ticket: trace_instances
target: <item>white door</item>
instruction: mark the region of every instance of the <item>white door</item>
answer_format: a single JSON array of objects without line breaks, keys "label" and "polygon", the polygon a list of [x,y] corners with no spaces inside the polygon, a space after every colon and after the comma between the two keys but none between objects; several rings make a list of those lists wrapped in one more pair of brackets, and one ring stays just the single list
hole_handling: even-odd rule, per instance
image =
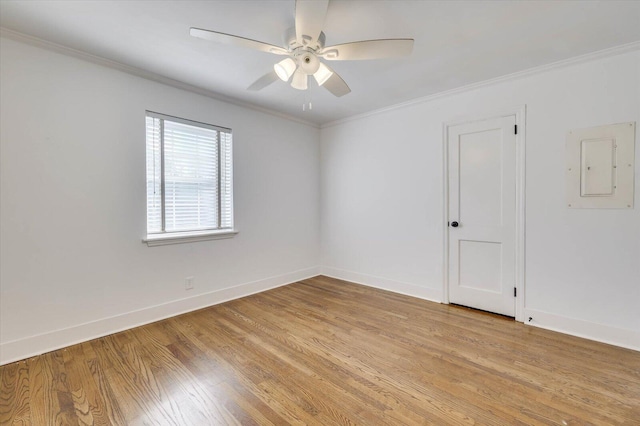
[{"label": "white door", "polygon": [[449,264],[449,302],[514,317],[515,315],[515,239],[516,189],[515,168],[516,154],[515,116],[508,116],[452,126],[448,127],[448,138],[449,204],[448,208]]}]

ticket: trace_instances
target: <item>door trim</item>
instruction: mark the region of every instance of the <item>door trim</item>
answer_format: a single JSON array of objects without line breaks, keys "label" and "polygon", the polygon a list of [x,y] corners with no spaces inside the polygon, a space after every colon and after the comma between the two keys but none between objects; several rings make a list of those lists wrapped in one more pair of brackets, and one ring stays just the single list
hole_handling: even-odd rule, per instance
[{"label": "door trim", "polygon": [[515,120],[518,130],[516,137],[516,164],[515,175],[516,183],[515,254],[515,286],[517,294],[515,302],[515,321],[524,322],[525,293],[525,207],[526,125],[526,105],[513,107],[482,114],[460,117],[443,123],[443,213],[443,287],[442,300],[443,304],[449,304],[449,249],[448,228],[449,216],[448,211],[449,207],[448,156],[448,139],[450,127],[482,120],[511,116],[515,116]]}]

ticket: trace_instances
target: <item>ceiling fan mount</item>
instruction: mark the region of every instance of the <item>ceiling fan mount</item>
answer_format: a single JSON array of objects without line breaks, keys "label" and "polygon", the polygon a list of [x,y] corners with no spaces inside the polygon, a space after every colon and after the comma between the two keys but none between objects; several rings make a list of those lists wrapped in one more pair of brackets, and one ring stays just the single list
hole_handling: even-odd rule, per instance
[{"label": "ceiling fan mount", "polygon": [[326,37],[322,30],[328,6],[329,0],[296,0],[295,15],[295,26],[286,30],[284,38],[284,47],[277,46],[243,37],[192,27],[189,32],[193,36],[224,44],[245,47],[287,57],[274,65],[274,69],[261,77],[247,88],[250,90],[259,90],[280,79],[286,82],[290,81],[293,88],[304,91],[308,88],[308,77],[313,76],[317,83],[338,97],[348,94],[351,90],[341,77],[320,59],[331,61],[342,60],[361,60],[391,58],[409,55],[413,47],[413,39],[385,39],[360,41],[325,47]]},{"label": "ceiling fan mount", "polygon": [[296,48],[305,47],[310,49],[314,51],[318,51],[324,48],[326,39],[325,33],[321,31],[313,44],[311,37],[303,35],[302,39],[302,43],[299,42],[296,33],[296,27],[291,27],[285,31],[284,40],[284,44],[291,51],[295,50]]}]

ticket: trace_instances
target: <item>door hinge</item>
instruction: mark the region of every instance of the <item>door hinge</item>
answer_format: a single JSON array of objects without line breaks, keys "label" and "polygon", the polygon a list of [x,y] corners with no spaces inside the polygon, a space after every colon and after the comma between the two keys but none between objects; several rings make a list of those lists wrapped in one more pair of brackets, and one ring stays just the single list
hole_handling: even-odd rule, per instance
[{"label": "door hinge", "polygon": [[515,125],[514,126],[514,132],[517,136],[518,132],[518,128],[517,124]]},{"label": "door hinge", "polygon": [[514,287],[514,297],[517,297],[517,289],[518,288]]}]

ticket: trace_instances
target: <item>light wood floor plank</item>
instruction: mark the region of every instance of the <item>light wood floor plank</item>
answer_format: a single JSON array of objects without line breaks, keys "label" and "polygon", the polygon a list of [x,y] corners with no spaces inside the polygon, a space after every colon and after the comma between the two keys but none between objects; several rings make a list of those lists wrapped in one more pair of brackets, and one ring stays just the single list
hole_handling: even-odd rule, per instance
[{"label": "light wood floor plank", "polygon": [[31,411],[30,416],[33,425],[78,425],[78,419],[76,415],[71,394],[68,387],[67,378],[62,355],[64,349],[39,356],[27,361],[29,372],[29,404]]},{"label": "light wood floor plank", "polygon": [[26,361],[20,361],[7,366],[1,371],[0,380],[0,425],[27,425],[31,424],[30,416],[29,377],[29,370]]},{"label": "light wood floor plank", "polygon": [[84,349],[86,345],[82,344],[70,347],[63,351],[63,358],[66,371],[74,372],[67,375],[69,390],[71,394],[76,416],[80,425],[108,424],[110,422],[107,408],[100,390],[96,384],[89,365],[95,360],[86,356]]},{"label": "light wood floor plank", "polygon": [[640,425],[640,352],[620,348],[520,324],[503,317],[454,306],[442,305],[326,277],[317,277],[261,293],[0,367],[0,424],[15,425],[131,425],[146,424],[203,425],[282,425],[289,424],[350,425],[492,424],[499,425]]}]

